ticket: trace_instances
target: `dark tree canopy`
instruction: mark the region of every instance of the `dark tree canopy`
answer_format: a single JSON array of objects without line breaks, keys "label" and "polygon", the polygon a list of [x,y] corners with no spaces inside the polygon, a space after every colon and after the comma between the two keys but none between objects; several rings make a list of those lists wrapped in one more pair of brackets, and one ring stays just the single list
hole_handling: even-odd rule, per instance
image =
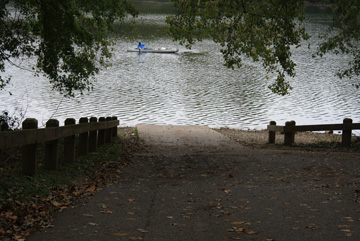
[{"label": "dark tree canopy", "polygon": [[[138,12],[125,0],[0,0],[0,71],[5,72],[6,63],[13,64],[12,60],[24,56],[36,58],[35,72],[47,76],[54,88],[69,96],[73,95],[75,91],[81,91],[91,88],[91,79],[107,61],[111,55],[109,48],[111,41],[107,36],[113,22],[122,19],[129,14],[135,16]],[[268,74],[275,73],[277,77],[274,83],[268,87],[274,92],[285,96],[291,88],[288,78],[295,76],[295,64],[292,60],[291,48],[298,46],[309,37],[303,25],[305,0],[173,0],[179,14],[167,18],[170,36],[189,47],[196,42],[208,37],[221,45],[226,67],[240,67],[244,57],[261,62]],[[358,76],[360,72],[359,36],[360,32],[360,0],[324,0],[316,2],[334,3],[334,21],[328,36],[323,36],[323,41],[316,54],[321,56],[330,52],[337,54],[343,53],[351,56],[349,67],[338,71],[338,77],[347,77]],[[11,78],[0,74],[0,90]]]},{"label": "dark tree canopy", "polygon": [[[112,24],[116,20],[121,20],[128,14],[135,16],[137,13],[133,6],[124,0],[8,0],[1,0],[0,5],[0,71],[5,73],[5,63],[12,63],[12,59],[24,56],[37,57],[37,63],[33,70],[49,78],[54,88],[66,95],[72,96],[75,91],[81,91],[91,88],[91,77],[95,75],[101,67],[106,65],[108,59],[111,55],[109,48],[111,43],[107,36]],[[0,90],[9,81],[9,77],[1,77]]]},{"label": "dark tree canopy", "polygon": [[[205,38],[210,38],[221,45],[225,63],[227,67],[241,66],[244,57],[250,58],[254,61],[260,61],[268,74],[276,73],[277,77],[274,83],[268,87],[274,92],[283,95],[287,94],[291,87],[286,77],[295,77],[295,64],[292,59],[291,47],[298,47],[302,42],[310,37],[303,26],[305,1],[301,0],[225,0],[173,0],[177,10],[177,15],[166,18],[169,25],[169,32],[173,39],[190,48],[196,41],[200,41]],[[319,48],[318,54],[322,55],[328,52],[341,53],[350,53],[354,57],[348,70],[344,70],[338,75],[343,76],[359,75],[359,25],[359,0],[337,0],[334,8],[336,13],[333,28],[338,34],[329,38],[325,36],[325,41]],[[324,3],[334,2],[323,0]]]}]

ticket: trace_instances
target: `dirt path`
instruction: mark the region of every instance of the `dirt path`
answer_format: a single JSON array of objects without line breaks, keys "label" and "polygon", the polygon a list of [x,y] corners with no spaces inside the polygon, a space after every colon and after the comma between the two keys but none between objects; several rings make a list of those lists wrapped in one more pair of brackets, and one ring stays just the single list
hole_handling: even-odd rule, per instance
[{"label": "dirt path", "polygon": [[215,131],[201,127],[152,126],[138,126],[139,137],[144,141],[144,149],[135,154],[131,162],[120,170],[122,174],[117,183],[104,188],[93,196],[76,204],[58,215],[52,228],[45,229],[27,240],[150,240],[172,241],[197,240],[287,240],[360,240],[360,158],[352,154],[296,151],[260,149],[249,148],[237,143]]}]

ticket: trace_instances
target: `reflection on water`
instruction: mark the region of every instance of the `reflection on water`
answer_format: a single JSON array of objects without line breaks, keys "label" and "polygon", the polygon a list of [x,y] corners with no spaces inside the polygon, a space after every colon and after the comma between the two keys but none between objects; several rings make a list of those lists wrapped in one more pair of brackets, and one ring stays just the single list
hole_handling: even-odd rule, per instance
[{"label": "reflection on water", "polygon": [[[99,74],[93,91],[82,96],[78,96],[74,99],[66,99],[52,90],[46,79],[32,77],[32,73],[9,67],[7,73],[13,76],[12,84],[6,89],[13,93],[12,97],[4,92],[0,92],[0,100],[4,109],[14,110],[15,107],[26,110],[26,117],[34,117],[44,122],[51,117],[62,121],[71,117],[78,119],[83,116],[118,116],[121,126],[133,126],[140,123],[191,125],[208,125],[214,127],[224,126],[242,129],[264,129],[271,119],[282,125],[286,120],[295,120],[298,124],[339,123],[346,117],[353,118],[354,122],[360,122],[360,107],[359,91],[352,86],[352,81],[340,80],[334,77],[334,71],[346,64],[343,56],[328,56],[322,59],[311,57],[313,49],[309,50],[306,46],[295,50],[294,58],[297,64],[297,77],[290,82],[294,88],[290,96],[276,96],[266,87],[271,83],[264,79],[264,72],[260,66],[251,62],[245,63],[243,68],[233,71],[222,66],[223,60],[218,47],[209,40],[196,44],[190,51],[174,43],[164,34],[166,14],[148,14],[142,15],[138,24],[117,24],[116,44],[114,48],[115,54],[112,60],[113,65]],[[179,54],[149,54],[127,53],[126,48],[135,47],[137,40],[141,40],[150,47],[179,47]],[[324,29],[330,18],[326,13],[310,12],[308,26],[314,34]],[[21,64],[26,67],[29,61],[25,61]],[[357,77],[353,82],[360,82]],[[314,37],[312,41],[318,41]]]}]

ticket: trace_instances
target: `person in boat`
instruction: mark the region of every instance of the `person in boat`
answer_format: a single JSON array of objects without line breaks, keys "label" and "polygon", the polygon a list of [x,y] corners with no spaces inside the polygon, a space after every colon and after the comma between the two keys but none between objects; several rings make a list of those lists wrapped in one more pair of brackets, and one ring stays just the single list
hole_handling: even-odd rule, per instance
[{"label": "person in boat", "polygon": [[147,50],[148,48],[141,42],[140,41],[136,49],[142,49]]}]

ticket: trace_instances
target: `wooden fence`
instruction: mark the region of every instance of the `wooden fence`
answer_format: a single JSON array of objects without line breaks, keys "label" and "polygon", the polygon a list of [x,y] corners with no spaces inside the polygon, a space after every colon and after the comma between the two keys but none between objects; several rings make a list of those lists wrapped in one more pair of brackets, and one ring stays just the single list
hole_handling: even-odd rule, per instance
[{"label": "wooden fence", "polygon": [[36,175],[37,169],[37,147],[39,143],[45,143],[45,168],[52,170],[58,170],[58,143],[60,139],[64,138],[64,162],[75,162],[75,135],[79,135],[79,154],[84,155],[90,152],[96,152],[98,146],[105,144],[103,143],[111,142],[113,137],[117,135],[117,126],[120,124],[116,117],[101,117],[98,119],[95,117],[88,118],[84,117],[79,119],[79,124],[72,118],[66,119],[64,126],[59,127],[59,121],[55,119],[48,120],[46,124],[46,128],[38,129],[38,120],[31,118],[27,118],[22,124],[22,130],[0,132],[0,149],[4,149],[12,147],[21,146],[22,148],[23,173],[32,176]]},{"label": "wooden fence", "polygon": [[346,147],[351,147],[351,142],[352,130],[356,129],[360,129],[360,123],[353,123],[352,119],[348,118],[345,118],[342,124],[334,124],[312,125],[296,125],[296,121],[289,121],[285,123],[285,126],[278,126],[275,121],[270,121],[270,124],[266,127],[269,132],[269,143],[275,143],[276,132],[284,133],[284,145],[293,145],[295,138],[295,132],[314,131],[325,131],[342,130],[342,145]]}]

